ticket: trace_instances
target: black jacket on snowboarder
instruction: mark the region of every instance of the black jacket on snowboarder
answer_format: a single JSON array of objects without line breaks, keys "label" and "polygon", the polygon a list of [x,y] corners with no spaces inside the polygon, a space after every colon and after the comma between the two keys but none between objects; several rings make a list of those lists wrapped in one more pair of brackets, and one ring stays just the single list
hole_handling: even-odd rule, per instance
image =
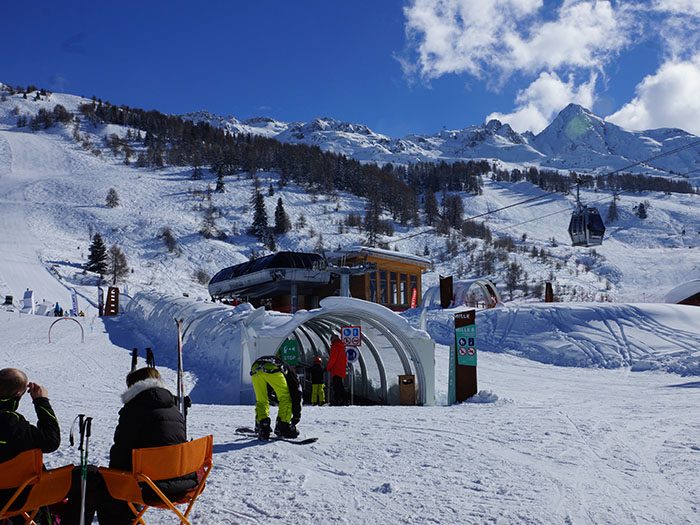
[{"label": "black jacket on snowboarder", "polygon": [[60,444],[60,428],[54,412],[47,398],[36,398],[33,402],[37,417],[37,426],[32,425],[20,414],[16,412],[19,400],[15,398],[0,400],[0,463],[13,458],[22,452],[33,449],[41,449],[43,453],[49,453],[57,450]]}]

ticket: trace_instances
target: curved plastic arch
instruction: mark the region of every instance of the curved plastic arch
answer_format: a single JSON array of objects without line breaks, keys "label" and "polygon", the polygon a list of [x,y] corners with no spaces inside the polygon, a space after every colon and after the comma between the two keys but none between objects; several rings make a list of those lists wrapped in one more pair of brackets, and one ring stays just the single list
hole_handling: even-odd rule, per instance
[{"label": "curved plastic arch", "polygon": [[81,332],[81,343],[84,343],[84,331],[83,327],[79,321],[77,319],[69,317],[61,317],[53,322],[50,326],[48,332],[48,339],[49,345],[51,342],[51,330],[55,324],[61,321],[66,320],[70,320],[76,322],[80,328]]},{"label": "curved plastic arch", "polygon": [[[430,387],[426,383],[426,375],[423,363],[418,352],[414,347],[406,333],[412,328],[402,317],[395,320],[373,312],[374,308],[367,308],[362,300],[363,305],[355,305],[351,302],[336,303],[332,298],[325,298],[321,304],[322,308],[317,312],[313,311],[307,312],[308,316],[301,316],[293,318],[281,328],[285,331],[280,334],[280,342],[294,333],[296,329],[308,323],[325,321],[339,326],[344,323],[361,321],[370,325],[389,342],[397,353],[405,372],[410,373],[414,368],[417,377],[418,387],[418,399],[420,404],[425,404],[429,402],[427,391]],[[374,357],[379,367],[382,381],[381,390],[387,392],[386,372],[379,351],[372,345],[366,345]]]}]

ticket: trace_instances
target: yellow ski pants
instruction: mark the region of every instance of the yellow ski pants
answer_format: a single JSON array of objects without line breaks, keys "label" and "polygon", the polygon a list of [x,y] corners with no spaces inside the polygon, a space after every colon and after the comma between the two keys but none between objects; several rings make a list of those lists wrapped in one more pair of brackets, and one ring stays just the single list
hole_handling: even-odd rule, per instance
[{"label": "yellow ski pants", "polygon": [[325,399],[324,384],[312,384],[311,404],[317,404],[322,405],[325,403]]},{"label": "yellow ski pants", "polygon": [[252,383],[256,399],[256,423],[261,421],[262,419],[269,418],[270,413],[270,409],[267,385],[273,388],[279,404],[278,417],[283,423],[290,423],[292,418],[292,404],[288,386],[283,373],[279,372],[272,373],[263,371],[259,371],[251,376]]}]

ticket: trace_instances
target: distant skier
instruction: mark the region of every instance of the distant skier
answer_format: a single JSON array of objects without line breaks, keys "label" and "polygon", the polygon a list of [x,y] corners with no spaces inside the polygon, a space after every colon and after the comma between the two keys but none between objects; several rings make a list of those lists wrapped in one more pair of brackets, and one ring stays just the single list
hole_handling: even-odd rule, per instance
[{"label": "distant skier", "polygon": [[155,361],[154,354],[151,348],[152,347],[147,347],[146,350],[146,359],[147,367],[154,368],[155,368]]},{"label": "distant skier", "polygon": [[132,349],[131,358],[131,372],[135,371],[137,367],[138,361],[138,348],[134,348]]},{"label": "distant skier", "polygon": [[271,433],[270,404],[268,392],[268,385],[273,390],[279,404],[275,433],[286,438],[296,438],[299,434],[296,426],[301,416],[301,392],[299,382],[294,370],[286,365],[277,356],[264,356],[259,358],[253,363],[250,373],[256,400],[255,414],[256,418],[256,428],[259,438],[265,440],[269,439]]},{"label": "distant skier", "polygon": [[314,359],[314,364],[309,369],[309,373],[311,377],[312,387],[311,404],[321,406],[325,404],[324,379],[324,370],[322,366],[322,360],[320,356],[316,356]]},{"label": "distant skier", "polygon": [[331,404],[337,406],[344,406],[346,403],[346,392],[343,382],[346,376],[347,362],[347,357],[345,345],[337,335],[333,334],[331,338],[330,358],[327,364],[327,369],[331,375],[331,381],[332,391]]}]

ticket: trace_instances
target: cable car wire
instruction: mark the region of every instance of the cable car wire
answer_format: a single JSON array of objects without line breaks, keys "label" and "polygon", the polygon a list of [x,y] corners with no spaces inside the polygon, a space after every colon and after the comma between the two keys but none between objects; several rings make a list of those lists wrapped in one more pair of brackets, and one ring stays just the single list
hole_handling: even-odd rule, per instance
[{"label": "cable car wire", "polygon": [[[690,148],[700,145],[700,139],[673,149],[633,163],[601,175],[599,177],[607,177],[642,164],[647,164],[652,161],[671,155],[675,154]],[[537,200],[559,192],[553,191],[547,191],[541,195],[523,200],[503,207],[463,219],[463,222],[471,221],[475,219],[490,215],[516,206]],[[425,231],[413,234],[388,241],[388,243],[394,243],[410,239],[418,236],[437,232],[435,227]],[[560,211],[537,217],[511,226],[507,226],[502,229],[509,229],[524,224],[552,216],[557,214],[566,212],[570,213],[570,210],[558,210]],[[698,169],[690,171],[682,175],[700,171],[700,167]],[[592,203],[599,202],[608,196],[596,200],[590,201]]]}]

